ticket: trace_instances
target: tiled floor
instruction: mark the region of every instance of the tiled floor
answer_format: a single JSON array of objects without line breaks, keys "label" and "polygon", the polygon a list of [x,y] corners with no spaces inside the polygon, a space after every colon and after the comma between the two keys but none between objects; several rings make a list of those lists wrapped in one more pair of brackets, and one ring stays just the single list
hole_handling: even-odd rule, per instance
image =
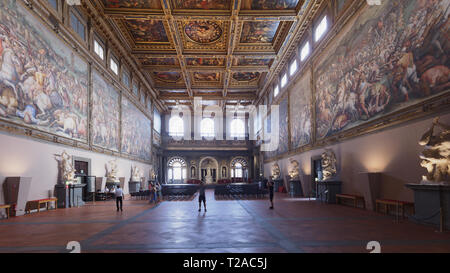
[{"label": "tiled floor", "polygon": [[322,204],[317,202],[298,199],[290,199],[284,194],[276,194],[275,203],[275,210],[268,210],[269,204],[267,200],[214,200],[213,191],[207,190],[208,211],[199,213],[197,199],[186,201],[163,202],[156,206],[149,205],[147,201],[125,201],[123,213],[117,213],[113,202],[98,202],[80,208],[62,209],[23,216],[0,221],[0,252],[68,252],[65,247],[69,241],[80,241],[82,252],[208,252],[216,253],[239,252],[263,252],[267,253],[302,252],[368,252],[366,246],[369,241],[380,241],[382,252],[450,252],[450,232],[441,233],[436,232],[436,228],[414,224],[406,220],[396,223],[394,218],[368,211],[343,206]]}]

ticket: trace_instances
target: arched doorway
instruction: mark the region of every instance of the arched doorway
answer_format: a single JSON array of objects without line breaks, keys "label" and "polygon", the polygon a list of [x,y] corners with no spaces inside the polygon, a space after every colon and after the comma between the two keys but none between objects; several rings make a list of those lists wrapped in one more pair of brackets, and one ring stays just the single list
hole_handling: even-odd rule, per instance
[{"label": "arched doorway", "polygon": [[232,178],[236,180],[247,180],[248,178],[248,164],[246,159],[242,157],[237,157],[233,159],[232,159],[230,164],[231,178]]},{"label": "arched doorway", "polygon": [[200,172],[200,179],[205,182],[208,183],[215,183],[217,182],[218,174],[218,166],[219,166],[218,162],[215,158],[211,157],[205,157],[200,160],[199,166]]},{"label": "arched doorway", "polygon": [[186,170],[186,162],[183,158],[179,157],[173,157],[168,161],[167,168],[168,174],[167,179],[167,183],[175,184],[182,183],[187,179]]}]

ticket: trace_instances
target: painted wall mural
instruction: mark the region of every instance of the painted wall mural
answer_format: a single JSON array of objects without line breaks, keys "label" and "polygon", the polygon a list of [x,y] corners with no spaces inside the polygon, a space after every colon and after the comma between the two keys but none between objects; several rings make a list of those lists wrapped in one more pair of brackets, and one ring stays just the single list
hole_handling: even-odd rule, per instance
[{"label": "painted wall mural", "polygon": [[146,9],[162,9],[161,3],[160,0],[103,0],[104,6],[107,8],[127,8]]},{"label": "painted wall mural", "polygon": [[87,142],[88,88],[88,64],[72,51],[69,47],[56,37],[38,20],[16,1],[0,1],[0,118],[18,124],[23,125],[62,136]]},{"label": "painted wall mural", "polygon": [[243,43],[270,43],[272,42],[278,28],[280,21],[265,21],[253,22],[245,22],[243,26],[240,42]]},{"label": "painted wall mural", "polygon": [[152,138],[151,133],[152,129],[151,122],[136,106],[125,97],[122,97],[122,135],[121,152],[127,154],[138,157],[144,160],[151,160],[151,152]]},{"label": "painted wall mural", "polygon": [[326,52],[316,68],[316,108],[317,138],[319,139],[383,116],[418,102],[449,89],[450,61],[449,57],[450,45],[448,41],[449,25],[449,1],[401,0],[397,1],[383,1],[381,6],[367,6],[358,17],[350,22]]},{"label": "painted wall mural", "polygon": [[131,34],[136,42],[169,42],[162,20],[157,20],[149,19],[151,20],[143,19],[128,19],[124,21],[126,25],[131,32]]},{"label": "painted wall mural", "polygon": [[95,70],[92,71],[92,96],[93,100],[92,111],[92,143],[97,146],[111,150],[118,151],[119,149],[119,118],[120,112],[119,97],[120,95],[117,89],[105,81],[99,73]]},{"label": "painted wall mural", "polygon": [[279,139],[279,145],[277,150],[277,154],[280,155],[287,152],[289,148],[288,144],[289,142],[288,124],[289,120],[288,113],[288,98],[286,95],[286,98],[281,101],[279,107],[279,134],[280,132]]},{"label": "painted wall mural", "polygon": [[293,149],[301,147],[310,143],[312,139],[311,128],[311,121],[312,117],[311,112],[311,73],[309,70],[303,74],[301,79],[290,89],[289,108],[290,109],[291,127],[290,134],[291,132],[291,144]]},{"label": "painted wall mural", "polygon": [[194,21],[188,22],[185,26],[184,31],[187,37],[194,42],[204,44],[212,43],[218,40],[222,35],[222,29],[217,22],[210,21]]},{"label": "painted wall mural", "polygon": [[226,0],[217,0],[213,1],[203,0],[174,0],[174,1],[176,5],[175,6],[180,9],[194,9],[215,10],[226,10],[230,9],[230,2],[232,1]]},{"label": "painted wall mural", "polygon": [[242,0],[241,7],[242,10],[278,10],[291,9],[295,9],[299,1],[300,0]]}]

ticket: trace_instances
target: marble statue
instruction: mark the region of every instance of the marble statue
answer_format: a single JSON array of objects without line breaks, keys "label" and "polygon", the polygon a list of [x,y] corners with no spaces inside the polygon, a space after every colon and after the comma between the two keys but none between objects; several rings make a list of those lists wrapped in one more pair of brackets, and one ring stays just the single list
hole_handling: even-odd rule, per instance
[{"label": "marble statue", "polygon": [[298,179],[300,174],[299,165],[298,161],[291,159],[290,160],[290,164],[289,175],[291,179],[291,180]]},{"label": "marble statue", "polygon": [[62,178],[62,182],[68,184],[73,184],[75,181],[75,169],[72,164],[72,156],[71,156],[64,150],[61,155],[55,155],[56,160],[58,160],[59,164],[59,166]]},{"label": "marble statue", "polygon": [[155,180],[156,176],[155,171],[153,167],[151,167],[150,172],[150,178],[151,180]]},{"label": "marble statue", "polygon": [[[419,142],[420,146],[426,146],[420,157],[421,161],[421,166],[427,169],[427,174],[422,177],[422,184],[450,184],[450,126],[439,122],[439,118],[436,118],[433,123],[430,129],[424,134]],[[438,127],[442,129],[440,133],[434,136],[435,127]]]},{"label": "marble statue", "polygon": [[135,165],[136,166],[132,167],[131,177],[131,181],[139,182],[141,181],[141,177],[142,177],[140,169]]},{"label": "marble statue", "polygon": [[117,175],[117,159],[113,159],[115,160],[111,160],[107,163],[109,163],[109,170],[107,166],[106,165],[107,173],[107,182],[120,182],[120,181]]},{"label": "marble statue", "polygon": [[328,180],[336,176],[337,172],[336,162],[337,163],[336,157],[334,153],[331,149],[325,149],[325,152],[321,154],[322,160],[322,165],[323,181]]},{"label": "marble statue", "polygon": [[210,167],[207,167],[207,172],[205,178],[205,182],[208,183],[212,183],[213,181],[211,169]]},{"label": "marble statue", "polygon": [[274,180],[279,179],[281,174],[280,171],[279,165],[276,163],[272,166],[271,173],[271,178]]}]

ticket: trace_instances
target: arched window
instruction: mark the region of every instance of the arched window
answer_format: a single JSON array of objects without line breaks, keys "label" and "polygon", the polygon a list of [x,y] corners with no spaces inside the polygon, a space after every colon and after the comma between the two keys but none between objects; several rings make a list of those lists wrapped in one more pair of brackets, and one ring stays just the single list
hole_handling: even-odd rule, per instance
[{"label": "arched window", "polygon": [[241,163],[236,163],[234,168],[233,169],[233,177],[238,178],[242,178],[243,176],[243,167]]},{"label": "arched window", "polygon": [[174,116],[170,118],[169,123],[169,135],[172,136],[180,137],[184,135],[184,126],[183,121],[180,117],[176,116]]},{"label": "arched window", "polygon": [[245,175],[244,175],[247,168],[247,161],[243,158],[236,158],[231,161],[231,177],[234,178],[244,178]]},{"label": "arched window", "polygon": [[210,118],[204,118],[201,122],[201,136],[204,137],[214,137],[214,121]]},{"label": "arched window", "polygon": [[186,163],[183,158],[175,157],[171,159],[170,159],[168,163],[168,182],[171,183],[181,183],[187,178],[186,173]]},{"label": "arched window", "polygon": [[241,120],[243,119],[234,118],[231,123],[230,125],[230,129],[231,137],[245,137],[245,126],[243,121]]}]

